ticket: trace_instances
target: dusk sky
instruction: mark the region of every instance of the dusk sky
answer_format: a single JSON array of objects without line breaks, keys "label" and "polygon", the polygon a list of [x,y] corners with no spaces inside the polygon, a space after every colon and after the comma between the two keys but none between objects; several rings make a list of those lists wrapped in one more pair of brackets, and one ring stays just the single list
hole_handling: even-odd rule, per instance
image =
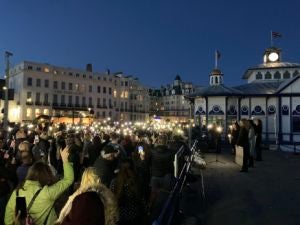
[{"label": "dusk sky", "polygon": [[4,51],[11,51],[14,55],[11,59],[13,65],[25,60],[29,60],[61,66],[83,69],[87,63],[92,63],[95,72],[104,72],[107,68],[114,72],[121,71],[125,74],[137,76],[143,84],[152,87],[158,87],[172,82],[177,73],[181,75],[182,80],[201,85],[208,85],[208,76],[214,66],[214,52],[217,48],[221,53],[220,68],[224,74],[225,85],[232,86],[243,83],[241,78],[247,67],[262,63],[262,56],[264,49],[270,46],[270,30],[281,33],[283,38],[275,40],[275,45],[283,49],[283,61],[300,62],[300,0],[292,0],[277,1],[271,0],[243,0],[228,1],[222,0],[111,0],[106,1],[98,0],[0,0],[0,25],[1,29],[0,42],[0,69],[2,78],[4,71]]}]

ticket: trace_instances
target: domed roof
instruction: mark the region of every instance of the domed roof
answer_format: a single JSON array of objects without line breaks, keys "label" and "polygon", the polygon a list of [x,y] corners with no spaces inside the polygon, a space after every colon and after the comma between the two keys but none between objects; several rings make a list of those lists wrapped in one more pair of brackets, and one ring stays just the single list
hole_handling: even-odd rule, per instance
[{"label": "domed roof", "polygon": [[217,69],[213,69],[210,75],[210,76],[219,75],[223,75],[221,71],[222,70]]},{"label": "domed roof", "polygon": [[176,75],[175,80],[177,80],[181,81],[181,79],[179,75]]}]

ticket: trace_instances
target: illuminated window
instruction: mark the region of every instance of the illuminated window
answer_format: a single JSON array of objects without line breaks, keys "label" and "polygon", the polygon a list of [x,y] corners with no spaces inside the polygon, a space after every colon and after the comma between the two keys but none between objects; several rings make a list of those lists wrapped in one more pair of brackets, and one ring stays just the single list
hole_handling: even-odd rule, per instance
[{"label": "illuminated window", "polygon": [[35,117],[38,117],[41,113],[40,109],[35,109]]},{"label": "illuminated window", "polygon": [[44,68],[44,72],[49,73],[50,72],[49,68]]},{"label": "illuminated window", "polygon": [[124,98],[128,98],[128,91],[125,91],[124,96]]},{"label": "illuminated window", "polygon": [[43,112],[44,115],[49,115],[49,109],[44,109]]},{"label": "illuminated window", "polygon": [[113,92],[113,95],[116,99],[117,95],[117,91],[115,89]]},{"label": "illuminated window", "polygon": [[31,117],[32,111],[30,108],[27,108],[26,113],[26,117]]},{"label": "illuminated window", "polygon": [[53,73],[56,74],[58,73],[57,70],[54,70]]},{"label": "illuminated window", "polygon": [[85,85],[83,83],[81,86],[81,91],[84,92],[85,92]]},{"label": "illuminated window", "polygon": [[79,89],[79,84],[75,84],[75,91],[78,91]]},{"label": "illuminated window", "polygon": [[120,97],[123,98],[124,98],[124,91],[122,91]]}]

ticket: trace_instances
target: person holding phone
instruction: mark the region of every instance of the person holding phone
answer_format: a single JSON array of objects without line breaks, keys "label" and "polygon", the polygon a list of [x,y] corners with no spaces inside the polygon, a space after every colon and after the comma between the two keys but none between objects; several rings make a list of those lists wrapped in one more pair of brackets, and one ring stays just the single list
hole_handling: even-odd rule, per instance
[{"label": "person holding phone", "polygon": [[17,191],[19,197],[24,197],[26,204],[30,202],[33,198],[37,191],[40,191],[35,200],[34,203],[30,209],[29,212],[34,221],[36,225],[53,225],[57,217],[57,216],[53,207],[54,203],[67,188],[70,187],[74,180],[74,174],[72,164],[68,161],[69,153],[69,148],[67,147],[60,152],[63,163],[64,174],[64,178],[55,183],[54,180],[55,180],[50,168],[48,165],[42,162],[36,162],[29,170],[24,182],[25,183],[12,193],[12,194],[7,204],[5,213],[5,217],[4,221],[6,225],[12,225],[15,223],[14,219],[18,212],[16,209],[16,204],[23,204],[24,209],[24,203],[16,203],[17,195]]},{"label": "person holding phone", "polygon": [[132,156],[133,162],[135,166],[138,179],[141,186],[142,196],[145,202],[147,202],[149,197],[150,191],[149,185],[150,183],[150,153],[149,146],[145,143],[141,142],[140,141],[136,147],[136,149],[132,154]]}]

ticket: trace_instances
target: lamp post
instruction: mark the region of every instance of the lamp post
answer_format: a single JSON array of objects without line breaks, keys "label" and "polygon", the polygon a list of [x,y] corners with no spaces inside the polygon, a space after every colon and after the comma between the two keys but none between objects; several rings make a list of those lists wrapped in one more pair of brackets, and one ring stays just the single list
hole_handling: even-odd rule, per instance
[{"label": "lamp post", "polygon": [[88,121],[90,126],[90,122],[91,112],[91,108],[88,108],[89,113],[88,118],[89,116],[89,120]]},{"label": "lamp post", "polygon": [[13,56],[13,54],[7,51],[5,53],[6,68],[6,72],[5,89],[4,87],[5,93],[4,109],[3,122],[3,127],[5,130],[8,126],[8,117],[9,99],[8,95],[9,91],[9,74],[10,66],[9,57],[12,56]]}]

